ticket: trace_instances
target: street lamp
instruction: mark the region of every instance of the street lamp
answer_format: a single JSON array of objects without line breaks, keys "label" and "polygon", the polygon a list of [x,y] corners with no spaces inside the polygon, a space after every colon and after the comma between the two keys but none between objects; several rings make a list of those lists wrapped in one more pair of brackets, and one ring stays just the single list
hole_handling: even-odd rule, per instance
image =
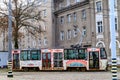
[{"label": "street lamp", "polygon": [[6,76],[11,77],[13,77],[12,70],[12,45],[11,40],[12,42],[11,38],[12,40],[12,15],[11,4],[11,0],[9,0],[8,9],[9,14],[8,17],[8,69],[9,67],[8,75]]}]

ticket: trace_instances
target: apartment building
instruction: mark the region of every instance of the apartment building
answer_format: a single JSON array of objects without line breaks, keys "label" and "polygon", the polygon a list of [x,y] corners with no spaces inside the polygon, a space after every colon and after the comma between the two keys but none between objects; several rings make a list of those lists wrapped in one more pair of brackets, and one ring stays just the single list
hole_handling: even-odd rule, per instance
[{"label": "apartment building", "polygon": [[[56,25],[56,35],[55,40],[56,38],[56,45],[54,46],[58,47],[67,48],[71,46],[72,45],[80,44],[82,46],[100,47],[105,47],[107,51],[108,56],[109,59],[111,54],[110,51],[110,42],[111,44],[110,35],[110,25],[109,21],[110,17],[109,12],[109,0],[58,0],[54,0],[55,9],[55,13]],[[119,0],[115,0],[115,4],[114,2],[115,8],[115,21],[116,39],[116,44],[117,58],[119,61],[120,63],[120,35],[120,28],[118,27],[120,24],[120,14],[118,14],[119,12],[120,7],[118,6],[120,3],[120,1]]]},{"label": "apartment building", "polygon": [[[41,0],[41,7],[38,9],[42,11],[41,17],[46,21],[44,22],[40,22],[41,26],[41,30],[44,32],[39,34],[34,34],[34,36],[21,29],[25,35],[19,41],[19,48],[23,49],[24,48],[68,48],[72,46],[70,45],[76,45],[78,44],[82,46],[101,47],[105,47],[107,51],[109,57],[109,59],[111,55],[110,48],[110,42],[111,44],[110,35],[110,25],[109,21],[110,17],[109,12],[109,0]],[[117,58],[119,61],[120,63],[120,27],[119,29],[120,21],[120,14],[118,14],[120,9],[120,0],[115,0],[115,4],[114,2],[115,8],[115,20],[116,38],[116,44]],[[5,43],[6,47],[3,46],[1,44],[0,48],[2,51],[3,47],[4,47],[5,50],[7,50],[7,43]],[[3,42],[3,38],[2,35],[0,41]]]}]

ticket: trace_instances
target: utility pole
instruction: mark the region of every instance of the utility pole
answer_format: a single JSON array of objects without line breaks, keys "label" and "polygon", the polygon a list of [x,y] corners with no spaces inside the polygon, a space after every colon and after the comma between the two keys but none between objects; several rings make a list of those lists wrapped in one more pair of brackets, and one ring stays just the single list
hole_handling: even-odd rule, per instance
[{"label": "utility pole", "polygon": [[110,13],[109,11],[110,19],[110,30],[111,34],[110,32],[111,40],[111,52],[112,66],[112,70],[111,68],[112,76],[112,80],[117,80],[117,65],[116,52],[116,40],[115,27],[115,16],[114,3],[115,0],[109,0],[109,5]]},{"label": "utility pole", "polygon": [[11,0],[9,0],[8,7],[8,13],[9,11],[8,20],[8,67],[9,69],[7,77],[8,76],[9,77],[13,77],[12,70],[12,41],[11,43],[12,39],[12,11],[11,4]]}]

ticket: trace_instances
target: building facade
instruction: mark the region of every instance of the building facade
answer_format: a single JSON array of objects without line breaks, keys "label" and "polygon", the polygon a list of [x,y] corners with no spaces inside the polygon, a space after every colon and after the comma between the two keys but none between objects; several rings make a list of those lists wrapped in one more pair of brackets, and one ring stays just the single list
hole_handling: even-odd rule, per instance
[{"label": "building facade", "polygon": [[34,33],[34,35],[30,35],[32,34],[26,32],[26,30],[25,32],[23,28],[22,30],[25,35],[24,39],[19,42],[22,42],[22,44],[20,43],[19,45],[21,49],[24,48],[39,48],[37,49],[42,48],[53,48],[54,46],[54,41],[55,43],[54,38],[54,36],[55,32],[54,34],[53,23],[52,18],[53,14],[52,13],[53,8],[52,4],[53,6],[53,1],[51,0],[41,0],[40,2],[41,4],[38,10],[42,11],[41,12],[41,15],[40,15],[42,19],[43,20],[45,21],[40,21],[39,24],[40,22],[41,32],[42,33]]},{"label": "building facade", "polygon": [[[105,47],[108,55],[109,57],[107,58],[110,58],[111,54],[110,49],[110,42],[111,44],[110,35],[110,26],[109,19],[110,21],[109,8],[109,1],[111,0],[41,0],[41,5],[39,9],[42,13],[41,14],[42,19],[46,20],[43,23],[42,21],[40,22],[42,33],[38,34],[34,33],[34,35],[32,35],[25,31],[24,28],[20,30],[24,33],[25,36],[22,36],[22,39],[19,39],[19,47],[20,49],[29,48],[69,48],[72,46],[70,45],[75,45],[79,44],[81,46],[101,47]],[[116,44],[117,58],[119,61],[120,63],[120,27],[119,29],[120,21],[120,16],[119,12],[120,8],[120,0],[115,0],[114,7],[115,5],[115,21],[116,39]],[[2,34],[1,35],[1,40],[0,38],[1,43],[5,44],[6,45],[1,45],[0,48],[2,50],[7,50],[7,42],[4,41],[4,36],[3,38],[4,33]]]},{"label": "building facade", "polygon": [[[108,57],[109,59],[111,55],[110,48],[111,41],[110,38],[110,25],[109,21],[110,17],[109,12],[109,0],[58,0],[60,1],[54,0],[55,9],[55,13],[56,25],[56,38],[55,36],[56,42],[56,47],[60,47],[67,48],[72,46],[70,45],[74,45],[78,44],[81,46],[101,47],[105,47],[109,57]],[[119,29],[120,21],[120,14],[118,14],[119,12],[120,7],[118,6],[120,3],[120,1],[119,0],[115,0],[114,7],[115,5],[115,22],[116,40],[116,44],[117,58],[119,61],[120,62],[120,27]]]}]

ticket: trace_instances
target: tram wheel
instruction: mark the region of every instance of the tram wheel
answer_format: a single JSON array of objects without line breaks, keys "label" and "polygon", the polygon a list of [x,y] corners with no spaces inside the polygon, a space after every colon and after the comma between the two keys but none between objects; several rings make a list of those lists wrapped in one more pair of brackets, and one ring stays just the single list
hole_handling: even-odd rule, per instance
[{"label": "tram wheel", "polygon": [[78,67],[77,66],[76,71],[80,71],[80,68]]},{"label": "tram wheel", "polygon": [[108,71],[108,65],[105,70],[106,71]]},{"label": "tram wheel", "polygon": [[67,71],[71,71],[71,68],[69,67],[68,66]]},{"label": "tram wheel", "polygon": [[26,67],[27,68],[23,68],[23,70],[26,72],[30,70]]},{"label": "tram wheel", "polygon": [[86,71],[86,68],[81,68],[81,71],[84,72]]}]

